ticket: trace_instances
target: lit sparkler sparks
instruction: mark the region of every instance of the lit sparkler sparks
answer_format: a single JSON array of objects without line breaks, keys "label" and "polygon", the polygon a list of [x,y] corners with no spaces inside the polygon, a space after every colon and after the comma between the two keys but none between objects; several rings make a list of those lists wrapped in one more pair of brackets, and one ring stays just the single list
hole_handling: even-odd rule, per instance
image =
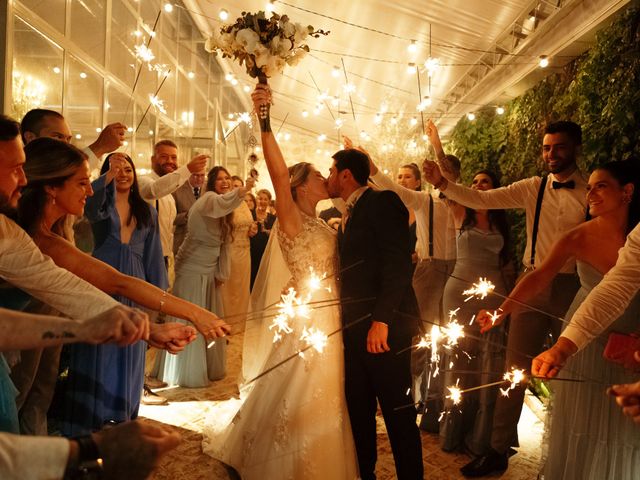
[{"label": "lit sparkler sparks", "polygon": [[289,323],[289,317],[285,314],[281,313],[274,318],[270,326],[269,325],[269,330],[274,330],[274,337],[273,341],[274,343],[282,339],[283,334],[288,334],[294,332]]},{"label": "lit sparkler sparks", "polygon": [[523,369],[512,368],[511,372],[506,372],[503,377],[504,381],[511,383],[507,388],[500,388],[500,391],[503,396],[508,397],[509,391],[515,389],[518,385],[526,380],[526,377]]},{"label": "lit sparkler sparks", "polygon": [[326,273],[322,274],[321,276],[315,273],[314,269],[311,267],[309,268],[310,273],[309,277],[307,281],[307,287],[311,294],[323,288],[330,293],[332,289],[329,287],[323,287],[322,283],[327,277]]},{"label": "lit sparkler sparks", "polygon": [[470,289],[463,291],[463,295],[467,296],[465,303],[475,297],[481,299],[483,299],[495,289],[495,285],[490,281],[485,278],[481,277],[480,278],[478,283],[474,283]]},{"label": "lit sparkler sparks", "polygon": [[491,315],[490,313],[490,318],[492,325],[495,325],[496,321],[498,320],[502,313],[502,309],[497,309],[499,310],[495,310]]},{"label": "lit sparkler sparks", "polygon": [[457,405],[461,402],[462,398],[462,390],[458,387],[459,382],[458,378],[455,386],[450,386],[446,388],[449,390],[449,394],[445,397],[448,399],[452,399],[453,405]]},{"label": "lit sparkler sparks", "polygon": [[308,346],[310,346],[316,350],[317,352],[322,353],[328,342],[328,336],[323,332],[313,327],[308,328],[304,327],[300,340],[307,342]]},{"label": "lit sparkler sparks", "polygon": [[458,323],[457,320],[453,319],[442,329],[442,334],[446,339],[447,343],[446,347],[451,348],[458,344],[458,340],[464,337],[464,326]]},{"label": "lit sparkler sparks", "polygon": [[164,114],[168,113],[167,112],[163,101],[158,96],[149,94],[149,100],[151,104],[152,105],[159,111]]},{"label": "lit sparkler sparks", "polygon": [[144,62],[150,63],[155,57],[155,56],[151,50],[148,46],[144,44],[134,46],[135,54],[136,58],[137,58]]}]

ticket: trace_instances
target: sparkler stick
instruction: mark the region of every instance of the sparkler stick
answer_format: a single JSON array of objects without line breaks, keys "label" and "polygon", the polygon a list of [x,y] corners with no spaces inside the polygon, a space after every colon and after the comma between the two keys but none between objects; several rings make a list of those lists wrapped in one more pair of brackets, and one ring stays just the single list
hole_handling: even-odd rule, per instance
[{"label": "sparkler stick", "polygon": [[[319,94],[322,94],[322,92],[315,80],[313,76],[309,70],[309,74]],[[326,99],[323,100],[323,101],[333,120],[335,121],[335,117],[332,112]]]},{"label": "sparkler stick", "polygon": [[[143,63],[141,62],[136,75],[132,89],[132,91],[127,104],[124,115],[123,124],[126,120],[126,117],[138,83],[141,73],[143,67]],[[158,23],[162,10],[159,10],[157,15],[150,35],[148,40],[146,44],[146,48],[148,49],[153,37],[154,37]]]},{"label": "sparkler stick", "polygon": [[[356,131],[358,130],[357,127],[357,123],[356,119],[355,112],[351,95],[351,91],[347,89],[348,96],[350,103],[353,119],[356,126]],[[341,59],[345,81],[346,85],[350,85],[349,84],[346,68],[345,65],[344,60],[342,57]]]},{"label": "sparkler stick", "polygon": [[289,115],[289,113],[288,111],[284,118],[278,129],[276,133],[276,135],[279,134],[279,133],[286,121]]},{"label": "sparkler stick", "polygon": [[[134,133],[138,133],[137,132],[145,118],[152,104],[152,102],[150,102],[142,116],[135,130],[134,129]],[[165,75],[162,81],[156,90],[153,96],[153,98],[157,98],[157,95],[160,90],[164,84],[170,73],[170,70],[168,70]]]},{"label": "sparkler stick", "polygon": [[[291,355],[274,365],[265,370],[255,377],[244,384],[243,388],[269,373],[279,367],[295,358],[299,357],[302,354],[312,348],[314,348],[314,344],[310,344]],[[365,320],[372,316],[370,313],[357,319],[342,327],[335,330],[327,335],[326,336],[327,339],[332,336]]]},{"label": "sparkler stick", "polygon": [[[422,103],[421,85],[420,78],[420,73],[419,68],[420,67],[416,66],[416,71],[418,87],[419,97],[419,102]],[[422,130],[423,134],[425,132],[425,128],[424,117],[423,109],[421,107],[420,111],[422,126]]]}]

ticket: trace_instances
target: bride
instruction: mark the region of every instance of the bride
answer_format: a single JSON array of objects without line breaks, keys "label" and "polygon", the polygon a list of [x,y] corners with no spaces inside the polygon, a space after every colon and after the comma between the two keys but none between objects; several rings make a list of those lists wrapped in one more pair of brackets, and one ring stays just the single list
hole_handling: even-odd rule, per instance
[{"label": "bride", "polygon": [[[340,334],[330,336],[323,351],[310,349],[251,382],[257,376],[309,345],[301,337],[304,329],[316,329],[326,334],[341,328],[340,307],[336,305],[312,309],[307,318],[299,316],[290,320],[290,332],[283,332],[278,340],[269,326],[273,318],[274,308],[263,314],[266,318],[256,319],[261,310],[278,301],[281,293],[292,287],[301,298],[311,294],[313,303],[339,298],[336,282],[337,260],[335,231],[315,216],[316,203],[328,197],[324,178],[310,163],[302,162],[288,168],[267,121],[262,133],[262,145],[267,166],[275,190],[278,219],[274,226],[256,281],[252,298],[253,322],[248,321],[245,337],[243,372],[246,383],[241,389],[241,399],[232,409],[232,419],[225,418],[221,408],[214,408],[206,424],[202,450],[235,468],[243,479],[356,479],[358,475],[355,451],[344,395],[343,343]],[[268,85],[258,84],[252,96],[256,111],[272,100]],[[319,288],[312,290],[307,286],[313,273],[324,278]]]}]

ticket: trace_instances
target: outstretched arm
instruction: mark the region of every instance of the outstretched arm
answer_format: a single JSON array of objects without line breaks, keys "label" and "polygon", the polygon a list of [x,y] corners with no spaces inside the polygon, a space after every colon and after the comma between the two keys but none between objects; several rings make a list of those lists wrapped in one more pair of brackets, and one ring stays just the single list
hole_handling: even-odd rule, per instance
[{"label": "outstretched arm", "polygon": [[[276,207],[280,228],[284,232],[291,238],[295,237],[301,230],[302,226],[302,221],[291,192],[291,187],[288,169],[273,132],[269,129],[268,131],[262,131],[261,137],[264,156],[276,195]],[[252,98],[256,112],[259,112],[260,106],[271,102],[271,93],[269,87],[263,84],[257,84],[255,90],[252,94]]]},{"label": "outstretched arm", "polygon": [[481,310],[477,319],[483,333],[502,323],[507,315],[522,308],[521,303],[526,303],[546,288],[568,260],[575,257],[580,243],[581,235],[579,226],[566,234],[555,243],[545,261],[537,268],[522,278],[502,304],[495,316],[485,310]]}]

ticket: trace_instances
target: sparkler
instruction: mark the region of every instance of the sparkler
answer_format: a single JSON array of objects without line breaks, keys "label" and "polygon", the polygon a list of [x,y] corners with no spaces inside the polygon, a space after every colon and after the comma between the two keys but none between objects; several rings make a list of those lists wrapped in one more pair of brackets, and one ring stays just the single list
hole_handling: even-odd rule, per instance
[{"label": "sparkler", "polygon": [[355,91],[355,87],[351,84],[349,82],[345,65],[343,57],[341,59],[345,81],[345,90],[347,91],[350,104],[353,118],[355,126],[357,132],[357,123],[352,99],[351,94],[352,91]]},{"label": "sparkler", "polygon": [[450,386],[446,388],[449,390],[449,394],[445,397],[448,399],[452,399],[453,405],[457,405],[461,402],[462,398],[462,394],[463,392],[458,386],[458,384],[459,378],[455,386]]},{"label": "sparkler", "polygon": [[515,389],[517,385],[525,381],[526,379],[523,369],[512,368],[511,371],[504,373],[503,380],[511,384],[505,389],[501,388],[500,391],[503,396],[508,397],[509,391]]},{"label": "sparkler", "polygon": [[[158,98],[158,94],[160,90],[164,84],[170,73],[170,69],[166,74],[153,95],[150,96],[150,102],[142,116],[134,132],[135,133],[138,131],[148,112],[154,101],[153,98],[157,102],[162,102]],[[162,105],[164,109],[164,105],[162,104]]]},{"label": "sparkler", "polygon": [[485,278],[480,277],[479,282],[473,284],[472,288],[467,290],[463,291],[463,295],[467,296],[465,303],[473,298],[478,298],[482,300],[487,297],[487,295],[493,292],[496,286],[490,281]]},{"label": "sparkler", "polygon": [[314,348],[317,352],[322,353],[328,342],[328,336],[318,329],[311,327],[308,329],[305,327],[300,338],[300,340],[307,342],[308,346]]}]

